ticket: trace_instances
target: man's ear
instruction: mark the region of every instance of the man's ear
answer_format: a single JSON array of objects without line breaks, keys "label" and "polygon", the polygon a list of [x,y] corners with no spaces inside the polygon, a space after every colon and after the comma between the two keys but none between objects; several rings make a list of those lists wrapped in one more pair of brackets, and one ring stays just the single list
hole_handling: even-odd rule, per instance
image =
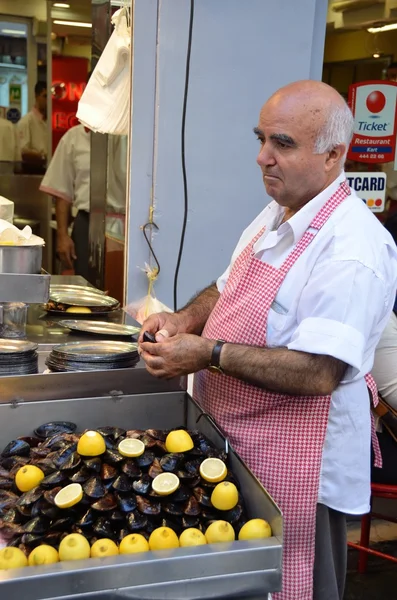
[{"label": "man's ear", "polygon": [[339,144],[330,150],[327,154],[326,158],[325,167],[327,172],[331,171],[337,163],[341,162],[345,154],[346,150],[346,144]]}]

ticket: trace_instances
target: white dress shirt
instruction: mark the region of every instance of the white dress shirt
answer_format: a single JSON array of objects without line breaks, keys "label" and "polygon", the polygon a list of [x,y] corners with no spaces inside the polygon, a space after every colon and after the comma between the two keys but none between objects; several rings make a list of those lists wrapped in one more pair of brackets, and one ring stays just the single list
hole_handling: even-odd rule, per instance
[{"label": "white dress shirt", "polygon": [[[344,379],[332,395],[329,419],[323,451],[318,501],[338,511],[353,514],[361,514],[369,511],[370,485],[370,403],[364,377],[372,368],[375,348],[392,310],[396,292],[397,276],[397,249],[390,235],[353,191],[351,195],[337,208],[287,275],[269,312],[267,331],[267,345],[273,347],[287,347],[292,350],[332,356],[346,362],[348,366]],[[266,230],[254,247],[255,256],[276,267],[280,266],[302,236],[324,203],[331,197],[345,177],[344,172],[329,187],[308,203],[291,218],[278,227],[285,210],[274,201],[268,205],[243,233],[232,257],[232,263],[217,282],[218,290],[223,290],[233,263],[244,248],[266,224]]]},{"label": "white dress shirt", "polygon": [[20,160],[17,141],[16,131],[16,127],[9,121],[3,118],[0,118],[0,162],[12,162]]},{"label": "white dress shirt", "polygon": [[25,150],[34,150],[46,156],[48,153],[48,138],[47,123],[40,112],[35,107],[17,122],[17,132],[19,144],[19,148],[21,153]]},{"label": "white dress shirt", "polygon": [[377,384],[379,392],[386,402],[397,411],[397,317],[393,311],[382,334],[379,342],[375,351],[375,356],[374,365],[372,370],[372,374]]}]

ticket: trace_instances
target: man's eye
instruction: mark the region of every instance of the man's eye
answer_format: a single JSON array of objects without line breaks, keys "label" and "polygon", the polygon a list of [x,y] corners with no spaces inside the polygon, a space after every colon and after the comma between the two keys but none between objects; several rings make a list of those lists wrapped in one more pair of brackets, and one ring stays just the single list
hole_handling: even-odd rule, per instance
[{"label": "man's eye", "polygon": [[283,149],[288,147],[288,145],[287,144],[282,142],[283,141],[277,141],[277,144],[279,148]]},{"label": "man's eye", "polygon": [[265,140],[263,140],[265,139],[259,136],[257,136],[257,140],[259,141],[261,145],[263,145]]}]

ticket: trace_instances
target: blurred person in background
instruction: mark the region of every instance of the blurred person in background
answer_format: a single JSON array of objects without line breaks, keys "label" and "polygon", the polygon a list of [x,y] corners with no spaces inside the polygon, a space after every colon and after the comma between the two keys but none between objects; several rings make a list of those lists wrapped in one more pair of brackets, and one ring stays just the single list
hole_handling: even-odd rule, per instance
[{"label": "blurred person in background", "polygon": [[48,151],[47,112],[47,86],[45,82],[38,82],[35,86],[35,104],[30,112],[20,119],[17,125],[17,130],[19,147],[22,159],[23,171],[31,173],[45,173]]},{"label": "blurred person in background", "polygon": [[0,117],[0,172],[12,172],[14,168],[14,163],[20,160],[16,131],[16,127],[9,121]]}]

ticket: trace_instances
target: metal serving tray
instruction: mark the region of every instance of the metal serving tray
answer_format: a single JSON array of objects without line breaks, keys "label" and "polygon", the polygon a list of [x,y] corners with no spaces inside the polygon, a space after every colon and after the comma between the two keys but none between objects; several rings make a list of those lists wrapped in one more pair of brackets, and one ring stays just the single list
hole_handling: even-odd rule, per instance
[{"label": "metal serving tray", "polygon": [[[281,584],[282,536],[282,516],[277,506],[233,450],[229,448],[231,466],[241,484],[249,515],[264,518],[270,522],[274,536],[265,540],[212,545],[161,552],[87,560],[5,572],[0,572],[0,598],[22,598],[26,600],[63,600],[81,598],[107,600],[127,599],[132,600],[173,600],[236,599],[256,600],[268,598],[266,594],[280,590]],[[186,392],[179,389],[178,381],[164,382],[155,380],[140,368],[133,372],[121,370],[116,373],[104,372],[98,396],[98,382],[91,377],[94,373],[71,373],[51,375],[34,375],[21,378],[3,378],[0,405],[0,447],[4,447],[14,437],[26,435],[44,422],[64,420],[76,422],[79,429],[100,427],[109,424],[133,428],[170,428],[183,424],[192,429],[199,429],[219,447],[225,446],[225,439],[212,421],[205,415],[197,421],[203,411]],[[96,397],[90,395],[90,389],[96,392]]]}]

